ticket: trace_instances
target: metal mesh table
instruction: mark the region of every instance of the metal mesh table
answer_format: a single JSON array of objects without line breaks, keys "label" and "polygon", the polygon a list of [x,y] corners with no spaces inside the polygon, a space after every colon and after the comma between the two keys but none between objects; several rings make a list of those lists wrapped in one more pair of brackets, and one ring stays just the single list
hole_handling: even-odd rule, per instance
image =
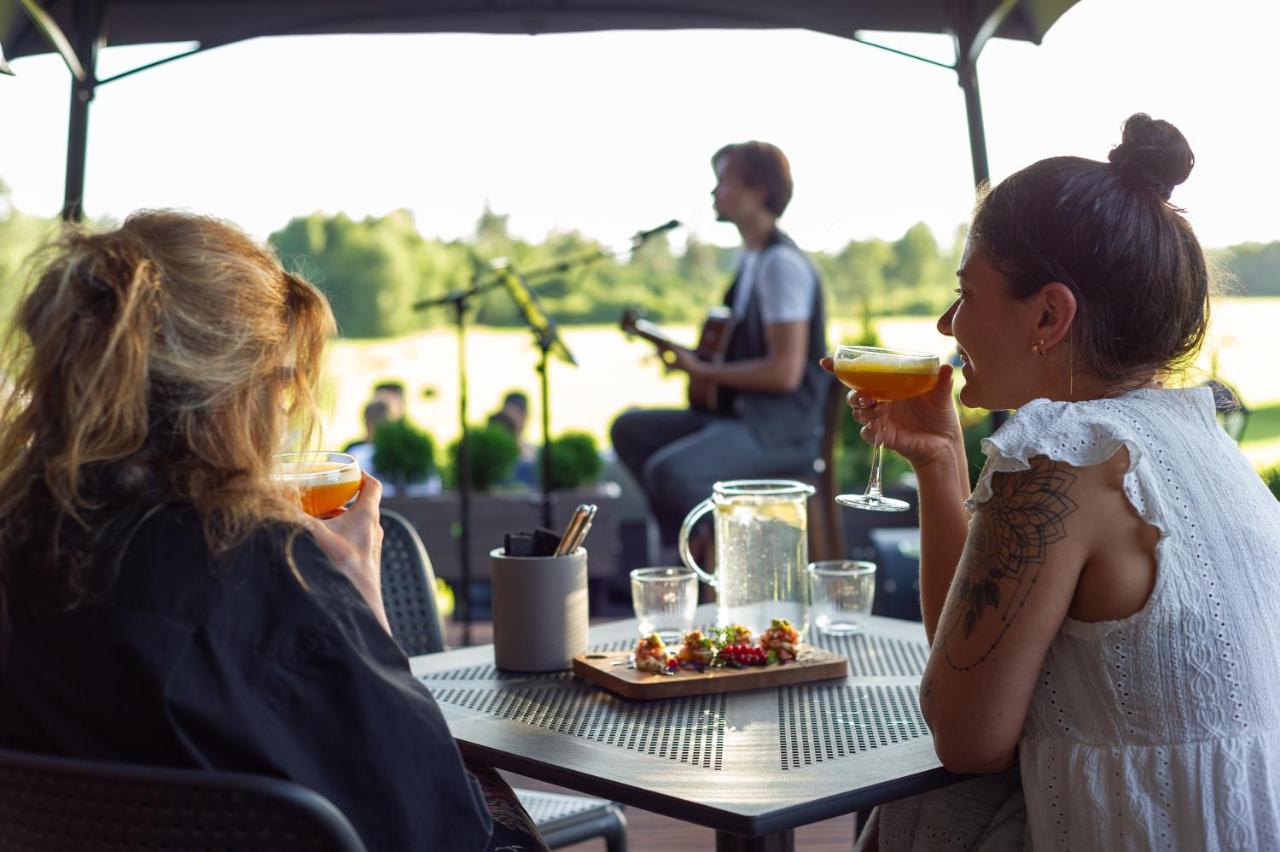
[{"label": "metal mesh table", "polygon": [[[414,673],[433,691],[463,752],[497,767],[718,830],[719,849],[789,849],[791,829],[946,784],[955,779],[938,764],[918,702],[918,686],[928,652],[921,624],[873,617],[866,632],[847,637],[816,636],[810,641],[848,657],[851,671],[846,679],[738,693],[641,702],[623,699],[564,673],[529,675],[501,672],[494,667],[492,645],[413,658]],[[639,638],[633,620],[593,627],[590,637],[593,650],[625,650]],[[710,623],[715,612],[710,606],[699,609],[699,620]]]}]

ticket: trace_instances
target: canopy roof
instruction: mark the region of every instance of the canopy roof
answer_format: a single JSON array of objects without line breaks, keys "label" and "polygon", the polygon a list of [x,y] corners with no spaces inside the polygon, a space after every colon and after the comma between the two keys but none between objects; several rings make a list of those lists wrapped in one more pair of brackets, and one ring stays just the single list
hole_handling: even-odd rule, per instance
[{"label": "canopy roof", "polygon": [[[208,48],[260,36],[445,32],[526,34],[631,29],[751,28],[760,29],[804,29],[857,39],[859,31],[904,31],[952,34],[956,53],[955,69],[965,98],[975,182],[981,185],[989,176],[976,73],[977,58],[989,38],[1002,37],[1039,43],[1045,32],[1076,0],[0,0],[0,73],[11,73],[3,59],[59,52],[75,79],[70,103],[64,217],[79,220],[84,183],[89,107],[98,86]],[[99,80],[96,71],[97,51],[102,46],[195,42],[196,48]]]},{"label": "canopy roof", "polygon": [[[163,42],[196,42],[207,48],[260,36],[354,33],[463,32],[476,33],[540,33],[630,29],[734,28],[798,28],[848,37],[860,30],[955,33],[958,21],[998,24],[990,35],[1039,43],[1045,32],[1077,0],[354,0],[105,0],[107,46]],[[0,42],[9,60],[51,51],[50,43],[20,5],[41,6],[73,44],[80,43],[77,9],[88,0],[10,0],[0,12]]]}]

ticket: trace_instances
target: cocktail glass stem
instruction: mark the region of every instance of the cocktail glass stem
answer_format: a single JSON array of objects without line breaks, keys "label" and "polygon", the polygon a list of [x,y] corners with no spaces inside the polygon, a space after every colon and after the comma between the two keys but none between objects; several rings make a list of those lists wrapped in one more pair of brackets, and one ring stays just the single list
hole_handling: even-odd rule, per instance
[{"label": "cocktail glass stem", "polygon": [[882,498],[881,477],[881,465],[883,454],[883,444],[878,439],[873,445],[871,459],[869,480],[865,494],[869,497],[877,499]]}]

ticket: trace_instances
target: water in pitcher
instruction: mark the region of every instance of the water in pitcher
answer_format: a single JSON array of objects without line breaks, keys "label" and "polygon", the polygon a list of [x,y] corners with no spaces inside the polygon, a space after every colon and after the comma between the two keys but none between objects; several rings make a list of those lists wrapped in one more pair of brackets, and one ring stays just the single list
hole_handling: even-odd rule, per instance
[{"label": "water in pitcher", "polygon": [[730,502],[717,504],[715,512],[716,564],[726,570],[717,569],[717,620],[720,625],[743,623],[756,634],[768,628],[771,618],[785,618],[799,631],[805,628],[808,592],[805,568],[807,561],[807,530],[803,502],[759,499],[737,496]]}]

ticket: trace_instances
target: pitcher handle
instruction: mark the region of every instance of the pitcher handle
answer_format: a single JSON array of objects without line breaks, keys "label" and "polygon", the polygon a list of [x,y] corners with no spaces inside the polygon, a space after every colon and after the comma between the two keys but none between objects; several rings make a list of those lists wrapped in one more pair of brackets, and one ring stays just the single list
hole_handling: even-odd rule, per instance
[{"label": "pitcher handle", "polygon": [[678,545],[679,553],[684,564],[696,573],[702,581],[713,587],[717,586],[716,576],[706,571],[698,565],[689,548],[689,535],[692,528],[699,518],[714,507],[713,499],[709,498],[704,500],[692,509],[682,523],[678,537]]}]

